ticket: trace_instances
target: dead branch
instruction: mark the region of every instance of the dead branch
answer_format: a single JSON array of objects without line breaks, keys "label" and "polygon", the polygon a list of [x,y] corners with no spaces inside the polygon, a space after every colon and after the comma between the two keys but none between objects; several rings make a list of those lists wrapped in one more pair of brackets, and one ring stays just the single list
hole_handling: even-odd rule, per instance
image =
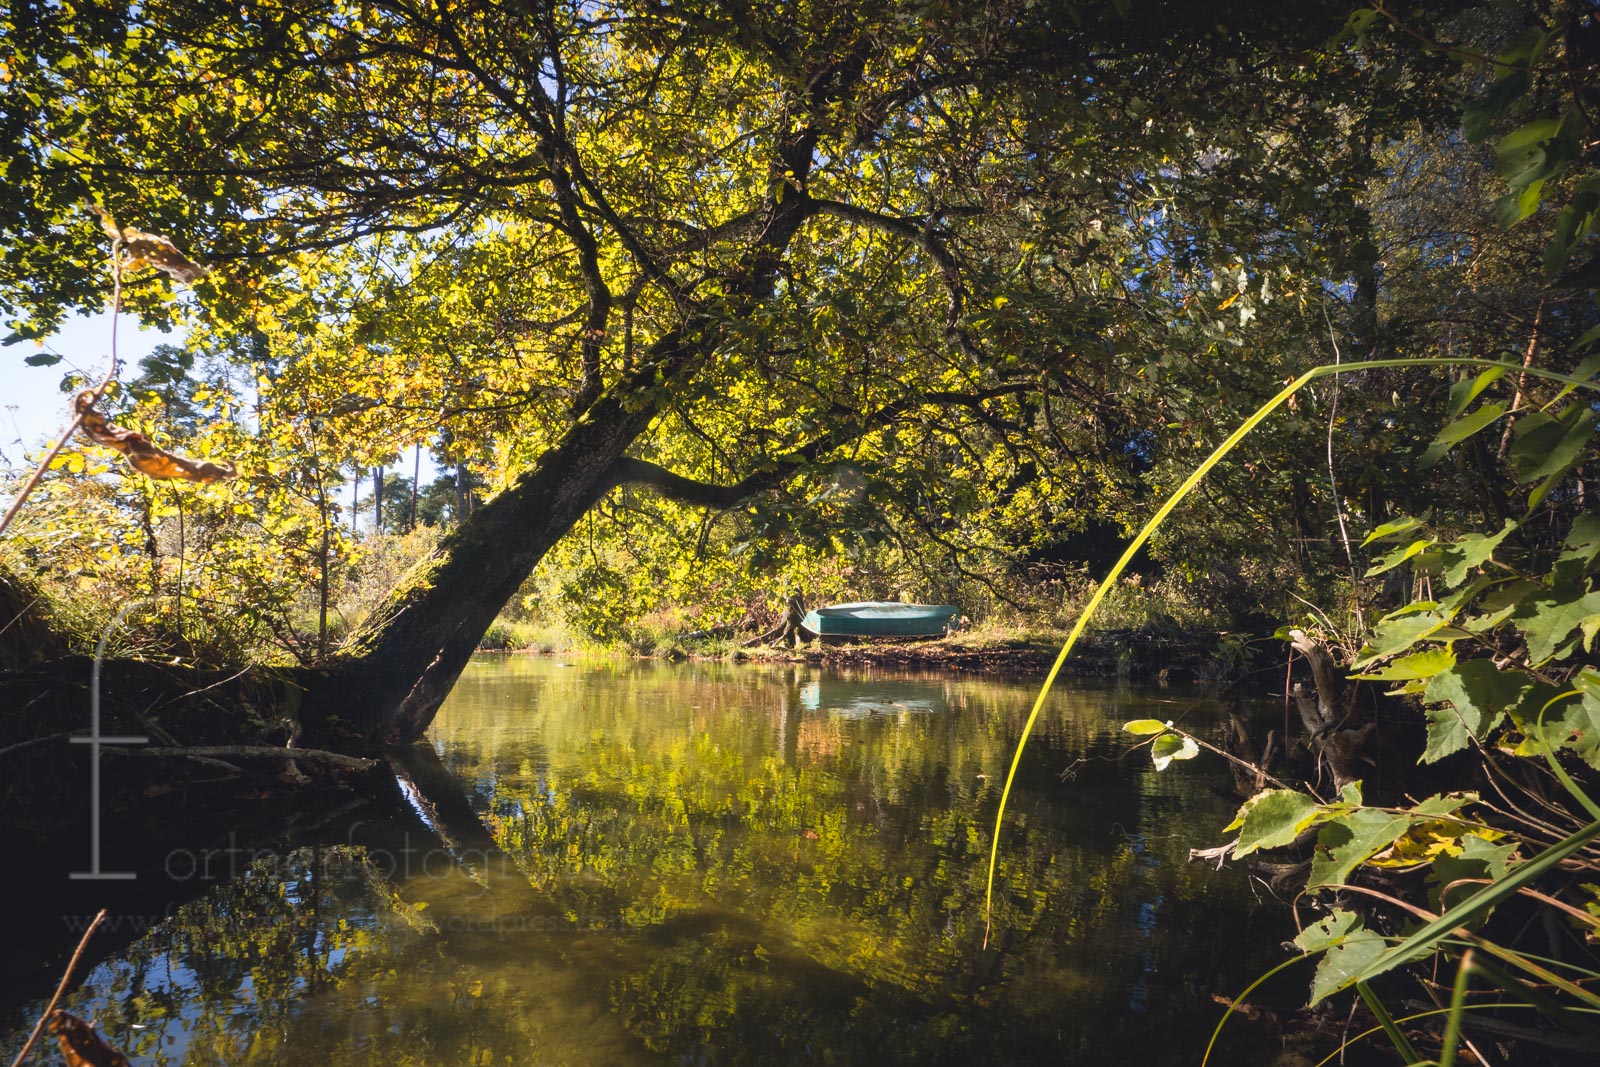
[{"label": "dead branch", "polygon": [[78,394],[74,402],[81,432],[93,442],[113,449],[125,455],[133,468],[155,479],[181,479],[199,483],[208,483],[236,477],[236,468],[231,464],[192,460],[161,449],[142,433],[112,425],[95,407],[98,397],[94,391],[86,390]]},{"label": "dead branch", "polygon": [[331,768],[355,772],[366,772],[380,766],[378,761],[317,749],[241,745],[227,746],[145,747],[135,749],[123,749],[107,745],[105,751],[151,758],[179,758],[210,761],[263,759],[318,764]]},{"label": "dead branch", "polygon": [[96,915],[83,935],[67,966],[49,1003],[37,1022],[20,1052],[13,1061],[11,1067],[20,1067],[48,1022],[52,1021],[57,1006],[67,987],[91,936],[107,916],[107,911],[103,909]]}]

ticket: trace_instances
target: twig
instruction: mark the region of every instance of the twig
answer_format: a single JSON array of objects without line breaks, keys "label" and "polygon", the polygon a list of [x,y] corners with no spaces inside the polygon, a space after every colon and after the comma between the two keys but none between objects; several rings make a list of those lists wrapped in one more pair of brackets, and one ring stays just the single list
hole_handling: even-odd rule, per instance
[{"label": "twig", "polygon": [[22,1049],[12,1063],[11,1067],[20,1067],[40,1035],[64,993],[91,936],[107,916],[107,911],[103,908],[94,918],[85,932],[67,966],[53,996],[29,1036]]},{"label": "twig", "polygon": [[[1345,556],[1350,569],[1352,582],[1351,596],[1359,632],[1365,632],[1365,627],[1361,605],[1360,582],[1350,543],[1350,539],[1336,477],[1334,447],[1334,438],[1340,395],[1339,376],[1336,372],[1333,377],[1332,390],[1326,440],[1326,454],[1331,494]],[[1322,305],[1322,312],[1329,331],[1330,341],[1335,357],[1336,367],[1343,361],[1335,333],[1325,305]]]},{"label": "twig", "polygon": [[16,751],[51,742],[66,740],[70,736],[67,734],[55,734],[34,738],[2,747],[0,747],[0,756]]},{"label": "twig", "polygon": [[1397,28],[1429,49],[1444,54],[1496,67],[1505,72],[1531,73],[1534,69],[1529,65],[1517,64],[1471,50],[1444,44],[1425,35],[1400,19],[1387,9],[1382,2],[1373,2],[1372,9],[1386,18]]},{"label": "twig", "polygon": [[1185,731],[1169,725],[1165,732],[1173,733],[1192,741],[1198,746],[1216,754],[1254,773],[1261,779],[1272,784],[1280,789],[1291,789],[1292,787],[1265,772],[1263,768],[1242,759]]},{"label": "twig", "polygon": [[[318,749],[239,745],[235,746],[147,747],[128,751],[148,758],[233,759],[268,759],[310,762],[352,771],[368,771],[379,765],[376,761]],[[124,751],[107,744],[106,751]]]}]

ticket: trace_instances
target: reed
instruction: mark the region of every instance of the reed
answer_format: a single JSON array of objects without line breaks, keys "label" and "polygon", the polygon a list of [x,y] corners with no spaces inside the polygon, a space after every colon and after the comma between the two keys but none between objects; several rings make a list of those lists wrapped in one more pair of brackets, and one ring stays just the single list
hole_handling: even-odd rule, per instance
[{"label": "reed", "polygon": [[[1532,376],[1565,384],[1561,397],[1576,388],[1600,392],[1600,384],[1592,379],[1480,357],[1376,360],[1317,366],[1303,373],[1258,408],[1201,462],[1148,520],[1098,586],[1076,620],[1045,679],[1024,724],[1003,787],[993,829],[985,890],[985,948],[991,931],[994,882],[1007,805],[1024,750],[1057,677],[1091,619],[1135,555],[1180,503],[1252,432],[1306,385],[1323,377],[1379,369],[1427,366],[1464,366]],[[1374,1032],[1384,1032],[1408,1063],[1424,1062],[1369,985],[1373,979],[1431,952],[1463,932],[1463,927],[1520,892],[1600,836],[1600,807],[1565,773],[1546,739],[1544,755],[1562,783],[1597,820],[1500,877],[1398,941],[1351,975],[1340,988],[1354,985],[1381,1025]],[[1466,1005],[1465,993],[1472,974],[1495,975],[1505,989],[1530,998],[1530,985],[1513,979],[1481,956],[1485,953],[1573,997],[1589,1007],[1577,1007],[1540,996],[1539,1009],[1590,1025],[1584,1016],[1600,1008],[1600,996],[1544,967],[1533,957],[1468,934],[1471,947],[1462,957],[1449,1008],[1445,1010],[1445,1044],[1440,1063],[1454,1062],[1465,1010],[1486,1005]],[[1291,964],[1305,957],[1290,960],[1257,979],[1239,999]],[[1219,1023],[1202,1062],[1208,1061],[1220,1032],[1233,1011],[1230,1006]]]}]

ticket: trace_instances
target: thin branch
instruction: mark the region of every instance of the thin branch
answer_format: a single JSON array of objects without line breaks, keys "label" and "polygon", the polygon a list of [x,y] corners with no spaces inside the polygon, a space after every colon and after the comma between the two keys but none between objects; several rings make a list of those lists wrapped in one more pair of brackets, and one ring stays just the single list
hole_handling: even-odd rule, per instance
[{"label": "thin branch", "polygon": [[[1326,443],[1327,466],[1330,482],[1330,490],[1344,551],[1351,574],[1352,584],[1352,600],[1359,632],[1366,632],[1361,603],[1359,576],[1354,559],[1342,501],[1337,484],[1334,450],[1334,436],[1340,396],[1340,376],[1336,373],[1333,379]],[[1321,309],[1328,329],[1337,367],[1342,359],[1336,336],[1324,304]]]},{"label": "thin branch", "polygon": [[921,226],[906,218],[884,214],[840,201],[813,198],[813,203],[818,212],[870,227],[915,244],[933,258],[940,270],[947,295],[947,330],[958,333],[959,322],[964,309],[966,294],[958,263],[954,255],[934,234],[935,216],[930,216]]},{"label": "thin branch", "polygon": [[83,935],[60,980],[52,998],[37,1022],[21,1050],[13,1061],[11,1067],[19,1067],[25,1060],[56,1008],[67,987],[91,936],[107,916],[107,911],[103,909],[98,912]]},{"label": "thin branch", "polygon": [[143,747],[136,750],[123,749],[104,745],[106,751],[121,754],[134,754],[148,758],[182,758],[211,761],[221,758],[244,759],[264,759],[313,763],[344,770],[365,772],[380,765],[377,761],[316,749],[240,745],[227,746]]}]

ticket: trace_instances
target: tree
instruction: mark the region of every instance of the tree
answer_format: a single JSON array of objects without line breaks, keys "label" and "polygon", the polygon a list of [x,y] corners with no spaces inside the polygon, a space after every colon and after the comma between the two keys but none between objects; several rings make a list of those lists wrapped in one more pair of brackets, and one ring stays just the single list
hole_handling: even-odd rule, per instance
[{"label": "tree", "polygon": [[[21,334],[42,332],[66,307],[99,299],[99,251],[73,219],[84,197],[198,250],[214,265],[189,313],[202,340],[250,339],[266,435],[318,427],[329,464],[375,465],[445,428],[454,466],[485,472],[491,499],[471,511],[308,686],[300,713],[312,734],[355,746],[418,736],[497,611],[549,549],[606,494],[630,484],[693,509],[747,507],[792,528],[819,498],[873,512],[955,567],[970,550],[1039,540],[1138,505],[1137,471],[1162,468],[1170,443],[1146,426],[1152,409],[1187,442],[1283,373],[1279,361],[1234,359],[1244,329],[1290,309],[1268,310],[1274,287],[1307,286],[1370,262],[1358,196],[1376,164],[1365,147],[1439,106],[1435,57],[1379,48],[1360,63],[1322,48],[1344,22],[1343,9],[1241,5],[1222,16],[1159,2],[1134,17],[1107,6],[798,4],[760,11],[732,2],[426,6],[403,1],[266,9],[174,0],[114,13],[31,5],[10,16],[9,36],[32,62],[13,64],[3,121],[17,132],[4,199],[9,258],[0,290]],[[131,306],[153,312],[169,283],[137,276],[126,290]],[[1388,87],[1403,76],[1424,86],[1408,96]]]}]

